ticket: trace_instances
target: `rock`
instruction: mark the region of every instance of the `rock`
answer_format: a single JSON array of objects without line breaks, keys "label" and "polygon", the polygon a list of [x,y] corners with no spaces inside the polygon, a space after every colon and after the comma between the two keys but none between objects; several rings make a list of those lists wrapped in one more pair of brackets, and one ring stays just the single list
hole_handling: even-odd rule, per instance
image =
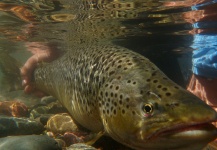
[{"label": "rock", "polygon": [[56,142],[57,140],[58,145],[61,147],[66,147],[66,144],[64,140],[60,139],[55,139]]},{"label": "rock", "polygon": [[0,116],[0,137],[12,135],[25,135],[36,134],[40,134],[44,131],[44,127],[41,123],[34,120],[33,120],[26,118],[18,118],[14,117]]},{"label": "rock", "polygon": [[49,120],[50,117],[54,115],[55,114],[42,114],[38,117],[34,119],[36,120],[44,125],[46,125],[48,120]]},{"label": "rock", "polygon": [[28,114],[28,109],[26,105],[23,103],[15,100],[13,101],[1,101],[0,104],[0,114],[11,116],[18,117],[26,117]]},{"label": "rock", "polygon": [[61,150],[61,148],[55,140],[47,136],[43,135],[27,135],[25,136],[13,136],[2,138],[0,138],[0,149],[3,150]]},{"label": "rock", "polygon": [[66,132],[62,137],[62,138],[65,142],[67,146],[69,146],[76,143],[89,143],[87,144],[91,145],[93,144],[103,136],[103,132],[96,133],[84,131],[82,130],[80,130],[76,132]]},{"label": "rock", "polygon": [[76,143],[84,143],[84,138],[83,140],[84,136],[77,136],[77,135],[73,133],[68,132],[63,135],[63,139],[65,142],[67,146],[69,146]]},{"label": "rock", "polygon": [[67,112],[66,108],[64,108],[57,100],[56,102],[52,102],[47,105],[49,109],[49,113],[53,114],[52,113],[54,114],[61,113],[66,113]]},{"label": "rock", "polygon": [[35,119],[35,118],[39,117],[44,114],[50,114],[63,113],[67,112],[65,108],[58,102],[52,102],[48,104],[39,104],[33,107],[31,111],[30,112],[30,117],[31,119]]},{"label": "rock", "polygon": [[41,103],[44,104],[48,104],[52,102],[56,102],[58,100],[52,96],[45,96],[41,98]]},{"label": "rock", "polygon": [[55,134],[64,134],[66,132],[77,132],[79,130],[77,126],[72,119],[67,113],[60,113],[62,114],[57,114],[51,117],[48,121],[46,127],[47,131],[50,131],[54,133]]},{"label": "rock", "polygon": [[32,110],[30,110],[30,118],[33,119],[37,118],[44,114],[48,114],[49,110],[48,106],[40,104],[38,105],[35,106],[35,108],[34,106]]},{"label": "rock", "polygon": [[81,143],[76,143],[78,144],[74,144],[66,148],[66,150],[97,150],[97,149],[91,146]]}]

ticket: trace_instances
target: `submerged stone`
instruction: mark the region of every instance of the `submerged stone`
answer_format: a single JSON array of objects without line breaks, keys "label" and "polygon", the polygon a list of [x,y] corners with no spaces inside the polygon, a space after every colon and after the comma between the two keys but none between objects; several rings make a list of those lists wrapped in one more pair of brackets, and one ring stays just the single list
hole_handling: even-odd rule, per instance
[{"label": "submerged stone", "polygon": [[26,135],[24,136],[13,136],[2,138],[0,138],[0,149],[3,150],[61,150],[61,148],[55,140],[47,136],[43,135]]},{"label": "submerged stone", "polygon": [[30,114],[30,118],[33,119],[40,117],[41,115],[48,114],[64,113],[66,112],[66,109],[58,102],[52,102],[48,104],[42,104],[44,103],[36,105],[31,109]]},{"label": "submerged stone", "polygon": [[0,114],[7,115],[7,116],[22,117],[26,117],[28,114],[28,110],[27,106],[23,103],[19,101],[15,100],[13,101],[1,101],[0,104]]},{"label": "submerged stone", "polygon": [[66,148],[66,150],[97,150],[97,149],[89,145],[87,145],[83,143],[77,143],[75,144],[74,144]]},{"label": "submerged stone", "polygon": [[0,116],[0,137],[2,137],[12,135],[23,135],[38,134],[42,133],[44,131],[44,127],[41,123],[34,120],[33,120],[26,118],[18,118],[14,117]]},{"label": "submerged stone", "polygon": [[72,119],[71,116],[70,116],[66,113],[60,113],[62,114],[57,114],[53,116],[48,120],[46,128],[48,129],[46,130],[53,132],[55,134],[64,134],[66,132],[76,132],[78,131],[78,127],[77,126]]}]

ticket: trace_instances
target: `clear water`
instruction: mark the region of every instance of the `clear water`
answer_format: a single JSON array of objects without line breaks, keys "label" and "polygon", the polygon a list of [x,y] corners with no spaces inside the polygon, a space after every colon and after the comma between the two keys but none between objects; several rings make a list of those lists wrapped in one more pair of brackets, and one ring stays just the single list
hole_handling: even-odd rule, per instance
[{"label": "clear water", "polygon": [[81,45],[93,45],[99,43],[111,43],[122,46],[137,52],[148,58],[153,62],[166,74],[173,80],[181,86],[186,87],[192,74],[192,53],[197,50],[204,49],[211,49],[213,53],[217,51],[217,0],[176,0],[172,1],[168,0],[27,0],[0,0],[0,93],[22,89],[21,80],[19,70],[32,54],[36,54],[41,51],[59,51],[63,52],[68,51]]},{"label": "clear water", "polygon": [[[14,69],[8,66],[15,64],[20,67],[35,51],[45,50],[49,47],[50,50],[57,49],[61,51],[66,51],[81,44],[90,44],[108,42],[114,43],[138,52],[147,57],[152,61],[172,79],[179,84],[185,87],[191,75],[192,55],[192,51],[198,49],[202,46],[206,45],[210,48],[216,50],[216,38],[208,38],[206,39],[202,36],[216,36],[217,21],[217,16],[216,12],[217,4],[216,0],[185,0],[181,1],[155,0],[105,0],[101,1],[77,0],[70,1],[62,0],[48,0],[16,1],[4,0],[0,2],[0,52],[9,57],[15,58],[16,62],[4,56],[1,59],[1,77],[8,73],[7,80],[11,80],[10,76]],[[3,77],[4,84],[0,87],[3,90],[13,90],[21,87],[12,84],[18,84],[18,81],[14,81],[9,85],[5,83],[5,77]],[[195,40],[195,37],[200,37],[202,40]]]}]

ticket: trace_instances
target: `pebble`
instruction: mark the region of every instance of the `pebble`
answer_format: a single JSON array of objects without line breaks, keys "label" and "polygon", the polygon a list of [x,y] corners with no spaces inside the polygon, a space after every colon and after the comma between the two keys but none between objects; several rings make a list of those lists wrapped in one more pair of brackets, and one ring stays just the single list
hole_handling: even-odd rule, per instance
[{"label": "pebble", "polygon": [[49,120],[50,117],[54,115],[55,114],[41,114],[39,117],[35,118],[35,120],[43,124],[44,125],[46,125],[48,120]]},{"label": "pebble", "polygon": [[9,117],[7,116],[0,116],[0,137],[12,135],[25,135],[36,134],[40,134],[45,130],[43,125],[39,122],[26,118]]},{"label": "pebble", "polygon": [[48,104],[52,102],[56,102],[58,100],[52,96],[45,96],[41,98],[41,103],[44,104]]},{"label": "pebble", "polygon": [[30,118],[33,119],[34,119],[41,116],[41,115],[48,114],[54,114],[67,112],[65,108],[58,102],[52,102],[48,104],[39,104],[33,107],[30,111]]},{"label": "pebble", "polygon": [[47,123],[46,127],[47,131],[50,131],[54,133],[55,134],[64,134],[66,132],[77,132],[79,130],[77,126],[72,119],[67,113],[60,113],[62,114],[57,114],[51,117],[50,118]]},{"label": "pebble", "polygon": [[58,142],[51,138],[45,135],[25,135],[23,136],[12,136],[8,137],[0,138],[0,150],[59,150],[63,149],[58,144]]},{"label": "pebble", "polygon": [[87,145],[83,143],[77,143],[75,144],[74,144],[66,148],[66,150],[97,150],[97,149],[89,145]]},{"label": "pebble", "polygon": [[27,117],[28,113],[28,109],[26,105],[23,103],[19,101],[13,100],[15,101],[1,101],[0,104],[0,114],[11,116],[18,117]]}]

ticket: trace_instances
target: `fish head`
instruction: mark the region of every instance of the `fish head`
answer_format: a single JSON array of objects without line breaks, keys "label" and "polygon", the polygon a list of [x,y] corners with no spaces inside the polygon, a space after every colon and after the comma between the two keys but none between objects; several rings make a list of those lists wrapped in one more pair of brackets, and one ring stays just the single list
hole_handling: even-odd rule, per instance
[{"label": "fish head", "polygon": [[161,71],[156,68],[148,72],[140,68],[138,68],[127,73],[123,76],[118,75],[106,84],[101,93],[100,109],[102,113],[101,116],[105,130],[109,136],[123,144],[136,149],[186,149],[197,150],[202,148],[217,137],[217,129],[211,123],[217,120],[217,114],[213,109],[200,99],[176,84],[164,75]]}]

